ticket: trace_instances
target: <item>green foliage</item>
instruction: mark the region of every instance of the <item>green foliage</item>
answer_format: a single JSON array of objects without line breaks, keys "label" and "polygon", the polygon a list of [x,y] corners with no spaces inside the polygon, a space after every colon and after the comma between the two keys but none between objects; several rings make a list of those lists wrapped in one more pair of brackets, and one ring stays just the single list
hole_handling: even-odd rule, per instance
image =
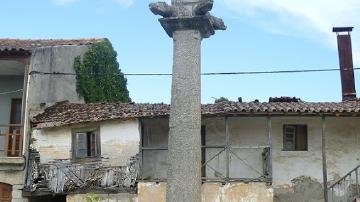
[{"label": "green foliage", "polygon": [[86,103],[103,102],[131,102],[127,88],[127,80],[119,68],[119,65],[116,58],[117,54],[113,48],[109,40],[107,40],[93,44],[85,54],[82,59],[79,57],[75,58],[74,67],[77,74],[77,93],[84,98]]},{"label": "green foliage", "polygon": [[221,97],[217,99],[216,98],[215,103],[225,102],[226,101],[230,101],[228,99],[224,97]]},{"label": "green foliage", "polygon": [[96,194],[90,193],[89,193],[85,195],[85,201],[88,202],[99,202],[103,200],[104,200],[104,198]]}]

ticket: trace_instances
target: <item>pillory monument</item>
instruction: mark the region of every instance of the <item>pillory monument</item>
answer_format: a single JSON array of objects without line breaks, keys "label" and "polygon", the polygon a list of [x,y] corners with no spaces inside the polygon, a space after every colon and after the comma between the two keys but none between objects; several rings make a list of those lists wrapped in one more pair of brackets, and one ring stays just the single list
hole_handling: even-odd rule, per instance
[{"label": "pillory monument", "polygon": [[215,30],[225,30],[226,27],[221,19],[213,16],[209,13],[213,6],[213,0],[172,0],[170,6],[165,2],[150,3],[149,8],[155,14],[164,17],[159,20],[168,35],[173,38],[174,45],[173,60],[171,100],[171,107],[169,124],[168,157],[169,166],[167,176],[167,183],[166,200],[169,202],[201,202],[201,93],[201,42],[203,38],[208,38],[215,33]]}]

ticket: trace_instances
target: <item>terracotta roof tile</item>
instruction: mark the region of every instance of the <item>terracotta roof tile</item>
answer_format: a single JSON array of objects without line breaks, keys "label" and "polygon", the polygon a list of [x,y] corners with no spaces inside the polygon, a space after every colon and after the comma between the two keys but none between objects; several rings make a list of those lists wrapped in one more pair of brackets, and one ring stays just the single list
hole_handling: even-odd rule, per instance
[{"label": "terracotta roof tile", "polygon": [[57,46],[74,45],[89,45],[103,40],[105,40],[100,38],[98,39],[93,38],[91,39],[50,39],[44,40],[46,39],[35,40],[27,39],[29,40],[19,39],[0,39],[0,51],[30,51],[36,48],[43,47]]},{"label": "terracotta roof tile", "polygon": [[[164,117],[169,115],[170,105],[164,104],[133,104],[129,103],[125,104],[121,103],[105,103],[79,104],[64,102],[62,102],[50,107],[46,108],[44,112],[36,116],[31,121],[36,124],[38,128],[44,128],[61,126],[80,123],[92,122],[96,122],[108,120],[153,117]],[[321,102],[317,103],[313,102],[304,102],[299,102],[221,102],[214,104],[208,104],[202,105],[202,112],[203,116],[216,116],[229,115],[252,114],[284,114],[307,115],[312,115],[322,113],[334,115],[356,115],[360,114],[360,101],[332,102]]]}]

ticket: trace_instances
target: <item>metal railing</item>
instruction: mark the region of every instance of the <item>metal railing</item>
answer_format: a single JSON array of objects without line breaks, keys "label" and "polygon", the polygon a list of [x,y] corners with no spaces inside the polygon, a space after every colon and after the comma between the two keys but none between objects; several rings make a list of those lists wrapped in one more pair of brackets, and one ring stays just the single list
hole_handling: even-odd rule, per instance
[{"label": "metal railing", "polygon": [[355,197],[360,197],[360,165],[359,165],[334,183],[330,186],[328,188],[328,197],[330,202],[352,202],[357,198]]},{"label": "metal railing", "polygon": [[2,129],[6,128],[6,130],[0,130],[0,157],[18,157],[22,155],[22,145],[23,141],[22,130],[22,125],[18,124],[1,124],[0,126]]},{"label": "metal railing", "polygon": [[[271,182],[271,173],[270,169],[271,163],[270,150],[270,146],[259,146],[247,147],[219,145],[203,145],[202,150],[205,158],[202,162],[202,180],[205,182],[251,182],[249,181],[258,182]],[[140,172],[139,180],[146,181],[166,181],[167,161],[167,155],[168,147],[141,147]]]}]

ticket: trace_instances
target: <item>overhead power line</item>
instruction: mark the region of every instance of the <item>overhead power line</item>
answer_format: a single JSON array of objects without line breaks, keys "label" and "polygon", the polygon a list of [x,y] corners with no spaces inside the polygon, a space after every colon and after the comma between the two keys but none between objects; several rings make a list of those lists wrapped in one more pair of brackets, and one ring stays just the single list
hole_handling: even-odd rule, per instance
[{"label": "overhead power line", "polygon": [[10,94],[20,92],[22,92],[23,89],[19,89],[17,90],[4,92],[0,92],[0,95]]},{"label": "overhead power line", "polygon": [[[339,71],[341,70],[338,68],[330,68],[326,69],[307,69],[287,70],[281,70],[261,71],[249,71],[229,72],[212,72],[202,73],[200,74],[204,76],[221,75],[242,75],[263,74],[272,74],[293,73],[301,73],[322,72],[328,72]],[[33,71],[28,74],[31,75],[63,75],[74,76],[78,75],[76,73],[56,72],[47,72]],[[124,73],[120,75],[130,76],[170,76],[173,74],[169,73]],[[343,71],[352,70],[349,67],[348,69],[344,69],[340,71]],[[355,70],[360,70],[360,68],[352,68]],[[98,75],[103,75],[100,73],[92,73]],[[119,75],[121,74],[111,74],[114,75]]]}]

